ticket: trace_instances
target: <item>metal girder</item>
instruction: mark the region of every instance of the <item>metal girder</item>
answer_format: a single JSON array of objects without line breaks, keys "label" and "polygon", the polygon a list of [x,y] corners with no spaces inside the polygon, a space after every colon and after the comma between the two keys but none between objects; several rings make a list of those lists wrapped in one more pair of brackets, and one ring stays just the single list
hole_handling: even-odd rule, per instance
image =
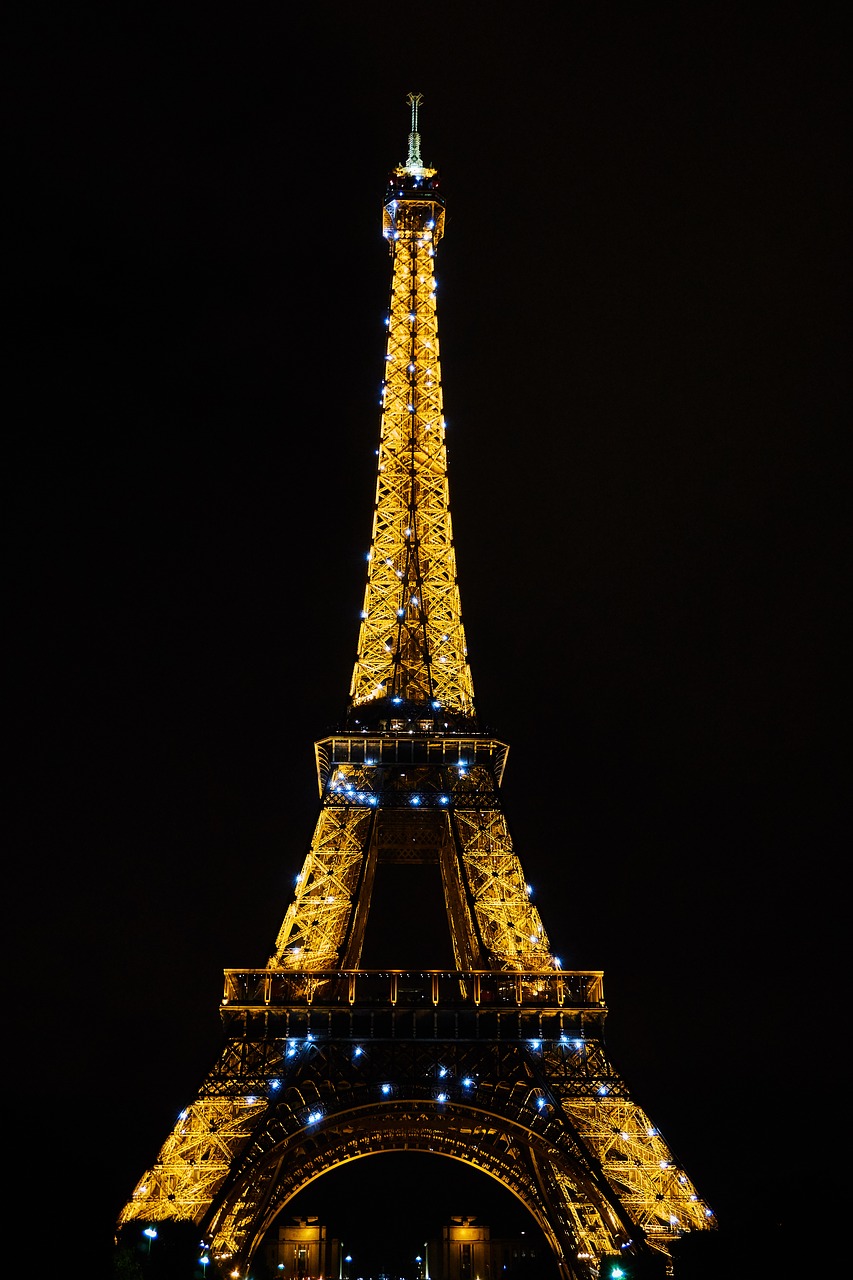
[{"label": "metal girder", "polygon": [[315,968],[331,968],[341,962],[341,954],[351,922],[358,890],[363,881],[374,822],[374,810],[369,807],[342,807],[324,804],[320,811],[310,849],[296,883],[294,898],[287,910],[270,962],[270,967]]}]

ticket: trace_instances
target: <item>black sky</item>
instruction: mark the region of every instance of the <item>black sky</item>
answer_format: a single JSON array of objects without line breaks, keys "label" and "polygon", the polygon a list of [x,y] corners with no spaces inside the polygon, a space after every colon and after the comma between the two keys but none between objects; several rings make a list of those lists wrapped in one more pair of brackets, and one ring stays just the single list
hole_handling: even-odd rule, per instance
[{"label": "black sky", "polygon": [[822,1112],[840,1048],[827,1013],[840,929],[843,770],[827,745],[842,725],[838,679],[847,513],[841,498],[846,395],[842,40],[830,5],[596,4],[378,6],[179,3],[29,10],[13,24],[11,308],[11,681],[15,704],[12,862],[25,893],[11,889],[22,1062],[41,1113],[32,1182],[37,1213],[82,1218],[100,1240],[216,1054],[221,969],[266,962],[311,835],[317,805],[312,746],[346,707],[369,538],[389,261],[379,216],[387,171],[405,158],[408,90],[422,91],[422,155],[440,169],[449,218],[438,260],[439,315],[453,515],[465,622],[481,720],[512,744],[503,798],[518,852],[563,965],[605,969],[610,1054],[723,1221],[792,1220],[822,1178]]}]

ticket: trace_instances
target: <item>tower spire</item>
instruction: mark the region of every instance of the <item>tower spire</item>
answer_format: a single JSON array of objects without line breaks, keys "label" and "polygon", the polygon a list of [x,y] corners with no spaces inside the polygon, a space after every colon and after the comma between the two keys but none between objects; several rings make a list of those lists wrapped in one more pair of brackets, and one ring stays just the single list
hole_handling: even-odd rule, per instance
[{"label": "tower spire", "polygon": [[435,257],[444,227],[444,198],[439,194],[437,171],[421,163],[417,113],[423,95],[410,92],[411,122],[408,161],[391,172],[383,213],[383,232],[391,250],[392,268],[384,378],[381,390],[382,413],[372,534],[356,661],[351,684],[348,723],[360,730],[370,726],[475,727],[474,697],[461,614],[450,512],[436,304]]},{"label": "tower spire", "polygon": [[406,99],[411,108],[411,129],[408,140],[408,155],[406,165],[407,170],[414,172],[422,168],[422,162],[420,152],[420,135],[418,131],[418,108],[423,99],[423,94],[410,92]]}]

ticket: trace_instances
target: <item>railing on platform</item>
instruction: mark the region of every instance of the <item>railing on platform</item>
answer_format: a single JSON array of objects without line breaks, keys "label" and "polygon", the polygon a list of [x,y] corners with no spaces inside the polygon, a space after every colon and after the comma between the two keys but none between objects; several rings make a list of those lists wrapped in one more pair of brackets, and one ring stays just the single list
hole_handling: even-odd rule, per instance
[{"label": "railing on platform", "polygon": [[226,969],[222,1004],[230,1009],[250,1011],[285,1008],[384,1008],[422,1010],[501,1009],[576,1012],[604,1010],[602,971],[556,971],[512,972],[489,970],[448,971],[428,970],[298,970],[266,969]]}]

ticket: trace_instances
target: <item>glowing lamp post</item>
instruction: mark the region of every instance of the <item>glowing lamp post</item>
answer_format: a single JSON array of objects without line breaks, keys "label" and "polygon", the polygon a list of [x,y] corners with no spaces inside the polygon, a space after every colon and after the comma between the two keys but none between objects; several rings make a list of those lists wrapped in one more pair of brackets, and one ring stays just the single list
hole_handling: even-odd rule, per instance
[{"label": "glowing lamp post", "polygon": [[148,1238],[148,1253],[150,1256],[152,1242],[157,1236],[157,1230],[152,1227],[143,1229],[143,1235]]}]

